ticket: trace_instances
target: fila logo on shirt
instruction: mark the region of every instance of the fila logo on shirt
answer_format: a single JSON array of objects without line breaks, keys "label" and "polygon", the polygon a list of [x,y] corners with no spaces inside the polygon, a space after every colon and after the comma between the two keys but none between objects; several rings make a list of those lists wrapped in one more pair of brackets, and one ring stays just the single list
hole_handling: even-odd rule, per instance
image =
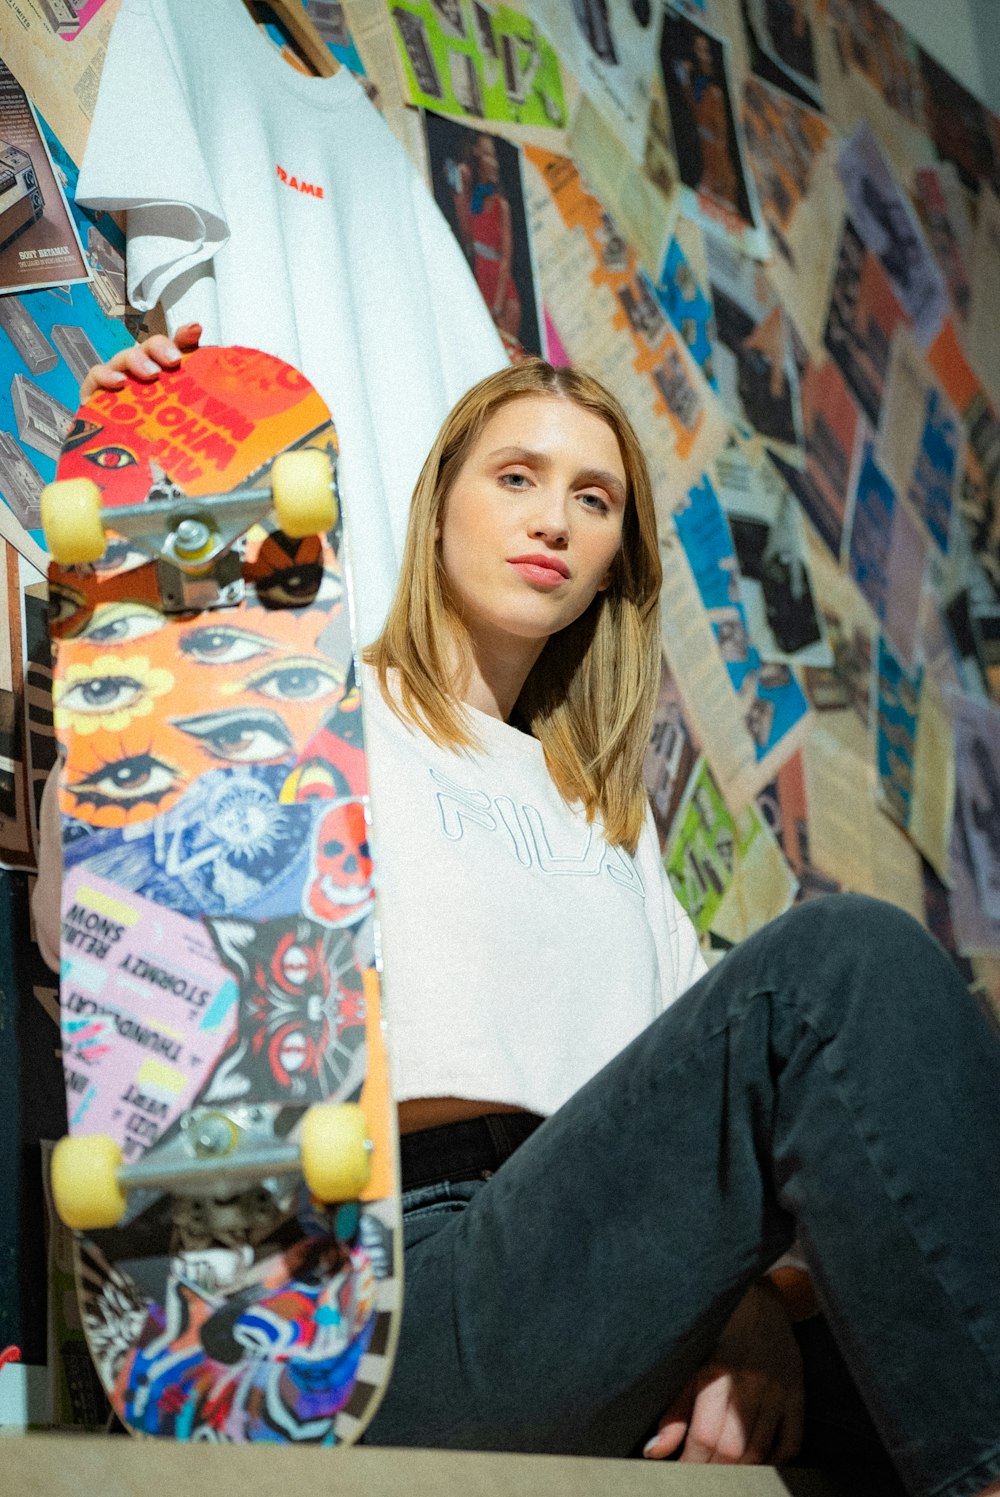
[{"label": "fila logo on shirt", "polygon": [[641,899],[645,899],[644,885],[636,863],[620,848],[608,846],[592,824],[581,825],[579,847],[571,851],[558,853],[553,850],[541,813],[533,805],[515,803],[509,796],[490,797],[486,792],[461,787],[437,770],[431,769],[430,776],[437,786],[436,799],[442,833],[451,841],[462,841],[467,827],[476,826],[488,832],[498,833],[522,866],[550,876],[594,877],[604,873],[620,886]]},{"label": "fila logo on shirt", "polygon": [[276,165],[276,173],[279,180],[300,193],[321,199],[325,196],[322,185],[310,183],[289,173],[280,165]]}]

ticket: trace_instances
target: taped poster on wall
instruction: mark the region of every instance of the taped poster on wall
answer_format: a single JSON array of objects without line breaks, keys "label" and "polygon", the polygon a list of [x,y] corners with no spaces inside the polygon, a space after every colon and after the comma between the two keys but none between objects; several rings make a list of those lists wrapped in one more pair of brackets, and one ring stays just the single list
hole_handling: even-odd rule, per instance
[{"label": "taped poster on wall", "polygon": [[669,133],[668,148],[673,156],[686,191],[683,211],[697,218],[707,232],[729,236],[747,253],[763,260],[769,252],[755,184],[746,162],[737,105],[728,63],[728,41],[668,4],[664,9],[659,51],[659,67],[667,118],[663,120],[652,102],[650,113],[650,135],[654,137],[666,128]]},{"label": "taped poster on wall", "polygon": [[391,13],[406,90],[411,103],[444,113],[510,123],[565,129],[567,112],[558,57],[533,20],[509,6],[475,3],[468,12],[460,0],[392,0]]},{"label": "taped poster on wall", "polygon": [[10,69],[0,60],[0,292],[26,292],[43,287],[89,281],[91,272],[84,256],[76,228],[30,100]]}]

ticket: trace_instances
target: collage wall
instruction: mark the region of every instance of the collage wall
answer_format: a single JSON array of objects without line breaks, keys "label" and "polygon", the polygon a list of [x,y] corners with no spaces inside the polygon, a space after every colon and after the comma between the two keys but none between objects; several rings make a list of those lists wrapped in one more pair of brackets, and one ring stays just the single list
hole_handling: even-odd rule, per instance
[{"label": "collage wall", "polygon": [[[644,444],[654,480],[663,568],[661,688],[645,769],[666,870],[711,960],[795,902],[843,889],[882,896],[913,913],[949,948],[967,980],[1000,1014],[1000,416],[1000,123],[872,0],[308,0],[307,13],[340,65],[354,72],[424,177],[463,249],[512,359],[530,353],[588,368],[620,397]],[[0,1116],[9,1147],[0,1153],[0,1338],[44,1377],[44,1418],[68,1425],[99,1421],[57,1234],[45,1235],[42,1143],[64,1131],[56,983],[32,942],[29,908],[41,788],[54,757],[40,488],[51,479],[85,371],[159,325],[128,306],[121,223],[77,207],[74,191],[118,0],[2,0],[0,22],[0,557],[7,578],[0,637]],[[268,40],[302,66],[260,5],[253,10]]]}]

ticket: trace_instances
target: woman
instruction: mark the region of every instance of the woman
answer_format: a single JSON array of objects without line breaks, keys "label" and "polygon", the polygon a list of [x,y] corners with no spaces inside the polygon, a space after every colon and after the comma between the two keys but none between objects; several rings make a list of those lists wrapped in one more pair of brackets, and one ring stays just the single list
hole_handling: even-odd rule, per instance
[{"label": "woman", "polygon": [[[417,486],[396,604],[369,656],[366,699],[388,1011],[403,1140],[406,1304],[395,1371],[369,1441],[572,1453],[673,1455],[689,1462],[791,1460],[800,1444],[804,1381],[788,1314],[765,1275],[798,1231],[820,1301],[909,1492],[963,1497],[1000,1491],[1000,1193],[998,1189],[1000,1046],[943,952],[910,917],[872,900],[835,895],[799,908],[750,938],[706,975],[688,922],[663,879],[639,773],[657,677],[659,564],[649,479],[633,431],[616,401],[588,377],[532,361],[491,376],[458,402],[433,448]],[[113,385],[125,366],[151,379],[178,351],[156,339],[96,376]],[[35,912],[51,925],[55,848],[48,847]],[[833,1395],[824,1388],[818,1412],[830,1416]]]},{"label": "woman", "polygon": [[453,199],[461,242],[470,261],[474,276],[498,329],[512,339],[520,339],[522,315],[520,299],[513,275],[513,248],[511,207],[500,182],[500,167],[496,144],[491,135],[480,133],[473,138],[469,150],[469,160],[453,168]]}]

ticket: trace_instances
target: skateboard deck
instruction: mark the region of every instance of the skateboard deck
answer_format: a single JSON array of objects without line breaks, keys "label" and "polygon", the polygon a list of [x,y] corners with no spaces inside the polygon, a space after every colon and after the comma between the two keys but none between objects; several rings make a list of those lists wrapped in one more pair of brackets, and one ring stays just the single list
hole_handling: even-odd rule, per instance
[{"label": "skateboard deck", "polygon": [[[99,392],[79,410],[63,448],[50,504],[58,505],[63,480],[92,479],[100,490],[103,555],[78,565],[50,565],[56,731],[63,759],[59,791],[64,851],[60,1007],[69,1132],[52,1165],[57,1208],[75,1231],[75,1266],[86,1338],[112,1407],[130,1432],[188,1440],[353,1443],[368,1425],[389,1374],[400,1300],[397,1148],[381,1024],[362,707],[335,503],[325,532],[292,538],[275,524],[271,490],[282,453],[326,453],[335,471],[336,435],[328,408],[300,373],[272,356],[242,348],[199,348],[152,383]],[[328,1183],[363,1135],[368,1181]],[[318,1116],[321,1131],[305,1155],[302,1138]]]}]

